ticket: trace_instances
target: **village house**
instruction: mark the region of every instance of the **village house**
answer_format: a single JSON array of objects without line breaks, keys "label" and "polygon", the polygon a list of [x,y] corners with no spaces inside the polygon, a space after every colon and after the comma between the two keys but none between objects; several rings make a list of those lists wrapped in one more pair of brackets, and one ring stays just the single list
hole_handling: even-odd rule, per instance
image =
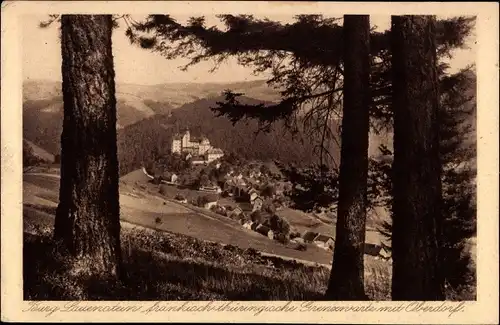
[{"label": "village house", "polygon": [[383,243],[381,243],[381,249],[379,252],[379,257],[384,260],[391,260],[392,256],[391,252],[390,247],[389,247]]},{"label": "village house", "polygon": [[250,202],[253,202],[257,197],[258,199],[259,195],[257,191],[255,189],[251,188],[248,192],[248,193],[250,197]]},{"label": "village house", "polygon": [[233,177],[226,180],[223,186],[223,190],[227,192],[230,196],[241,197],[246,194],[248,193],[249,189],[246,183],[241,179],[235,178],[237,177]]},{"label": "village house", "polygon": [[198,189],[199,191],[211,193],[221,193],[222,191],[222,190],[219,186],[213,185],[210,185],[206,186],[200,186]]},{"label": "village house", "polygon": [[206,198],[207,198],[207,202],[205,203],[203,207],[206,209],[210,209],[218,204],[218,196],[216,195],[207,195]]},{"label": "village house", "polygon": [[[254,194],[251,195],[250,203],[252,204],[252,212],[261,210],[264,202],[262,198],[254,193]],[[253,200],[252,198],[253,196]]]},{"label": "village house", "polygon": [[388,247],[382,244],[381,245],[370,243],[365,243],[364,248],[364,254],[372,256],[376,258],[376,259],[380,259],[389,260],[391,257],[390,251],[389,251]]},{"label": "village house", "polygon": [[178,176],[174,173],[167,173],[165,174],[161,181],[162,183],[171,184],[177,184],[178,178]]},{"label": "village house", "polygon": [[210,209],[209,210],[216,206],[217,205],[217,201],[210,201],[212,202],[208,202],[204,204],[204,208],[206,209]]},{"label": "village house", "polygon": [[305,242],[303,238],[299,237],[296,237],[290,240],[290,242],[292,242],[304,244]]},{"label": "village house", "polygon": [[326,235],[322,234],[318,234],[314,239],[313,242],[316,246],[320,247],[320,248],[333,250],[334,248],[334,241],[333,237]]},{"label": "village house", "polygon": [[251,221],[247,221],[243,224],[243,228],[250,230],[252,229],[252,226],[253,222]]},{"label": "village house", "polygon": [[314,239],[318,236],[318,233],[310,231],[306,231],[303,235],[302,237],[304,241],[304,242],[309,243],[313,243]]},{"label": "village house", "polygon": [[197,156],[197,157],[192,158],[191,163],[193,165],[198,165],[205,164],[206,162],[204,158],[204,157]]},{"label": "village house", "polygon": [[173,184],[177,183],[178,179],[178,177],[174,172],[171,176],[171,183],[175,183]]},{"label": "village house", "polygon": [[232,210],[232,214],[233,213],[236,215],[240,215],[244,212],[243,211],[239,206],[237,206]]},{"label": "village house", "polygon": [[178,194],[174,197],[174,201],[175,200],[180,203],[184,203],[186,204],[188,203],[187,199],[180,194]]}]

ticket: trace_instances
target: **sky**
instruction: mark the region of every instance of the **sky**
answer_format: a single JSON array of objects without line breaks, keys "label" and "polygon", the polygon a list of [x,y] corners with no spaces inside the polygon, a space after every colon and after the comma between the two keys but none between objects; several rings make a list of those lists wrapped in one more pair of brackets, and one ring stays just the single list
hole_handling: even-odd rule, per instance
[{"label": "sky", "polygon": [[[167,60],[159,54],[131,45],[125,34],[125,29],[123,21],[119,29],[114,30],[112,40],[116,79],[116,83],[129,83],[149,85],[154,84],[188,82],[230,82],[266,79],[267,75],[253,75],[251,68],[245,68],[237,64],[235,60],[230,60],[222,65],[213,74],[209,71],[214,65],[210,62],[202,62],[190,68],[185,73],[178,68],[187,63],[186,59]],[[60,44],[58,36],[58,24],[54,24],[46,28],[40,28],[39,23],[49,17],[41,15],[37,16],[33,15],[23,19],[22,35],[23,69],[23,80],[43,79],[61,81],[61,57]],[[451,62],[452,72],[475,62],[476,50],[475,38],[473,34],[468,41],[469,50],[457,50]],[[370,18],[372,26],[378,26],[378,30],[387,30],[390,26],[390,16],[372,16]],[[293,22],[293,16],[271,15],[266,18],[283,22]],[[215,16],[206,16],[207,25],[222,26]],[[185,16],[173,16],[180,22],[184,22],[189,18]]]}]

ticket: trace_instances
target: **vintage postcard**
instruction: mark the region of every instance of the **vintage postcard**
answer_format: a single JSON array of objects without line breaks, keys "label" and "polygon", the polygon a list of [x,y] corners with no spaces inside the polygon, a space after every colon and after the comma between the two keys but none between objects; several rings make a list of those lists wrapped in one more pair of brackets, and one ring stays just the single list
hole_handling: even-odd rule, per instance
[{"label": "vintage postcard", "polygon": [[206,322],[475,324],[498,324],[498,30],[498,3],[410,3],[190,1],[2,1],[1,99],[2,201],[1,321]]}]

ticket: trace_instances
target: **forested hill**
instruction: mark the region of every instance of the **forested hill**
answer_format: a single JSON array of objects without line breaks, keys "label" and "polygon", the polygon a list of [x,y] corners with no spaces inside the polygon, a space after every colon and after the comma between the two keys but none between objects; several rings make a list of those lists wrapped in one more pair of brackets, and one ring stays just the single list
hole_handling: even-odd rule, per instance
[{"label": "forested hill", "polygon": [[[120,164],[120,173],[125,174],[141,166],[141,162],[153,159],[154,153],[161,154],[168,153],[171,146],[172,135],[184,128],[188,127],[192,135],[197,136],[202,134],[207,136],[213,146],[221,148],[227,153],[231,152],[248,159],[257,159],[262,160],[277,159],[287,163],[294,163],[298,165],[307,165],[317,161],[318,157],[313,155],[313,146],[310,140],[302,134],[293,136],[284,130],[280,122],[268,133],[256,133],[258,126],[256,121],[250,120],[241,121],[234,125],[225,117],[219,117],[209,108],[216,105],[216,101],[223,101],[223,97],[212,97],[198,100],[184,105],[175,110],[169,115],[157,115],[128,126],[118,133],[118,152]],[[247,97],[241,97],[240,102],[247,104],[253,104],[262,103],[262,101]],[[338,150],[333,149],[334,156],[338,158]]]},{"label": "forested hill", "polygon": [[[225,89],[230,89],[247,94],[251,97],[273,101],[279,99],[279,92],[267,86],[265,80],[243,82],[225,83],[174,83],[154,85],[143,85],[120,83],[116,83],[117,111],[117,127],[120,129],[144,119],[159,114],[167,114],[171,111],[195,100],[219,94]],[[62,129],[63,113],[63,106],[61,82],[45,80],[31,80],[23,82],[23,137],[55,155],[60,153],[60,138]]]}]

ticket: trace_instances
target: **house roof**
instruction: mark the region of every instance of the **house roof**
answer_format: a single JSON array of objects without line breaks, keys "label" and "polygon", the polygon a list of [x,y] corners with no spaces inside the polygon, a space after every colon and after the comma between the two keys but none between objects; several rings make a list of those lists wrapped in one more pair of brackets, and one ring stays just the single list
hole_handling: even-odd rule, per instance
[{"label": "house roof", "polygon": [[173,136],[173,140],[178,140],[179,142],[182,138],[181,135],[177,134]]},{"label": "house roof", "polygon": [[312,241],[317,237],[318,233],[309,231],[308,231],[303,235],[303,239],[306,241]]},{"label": "house roof", "polygon": [[249,190],[249,194],[253,194],[254,193],[258,194],[259,193],[255,188],[251,187]]},{"label": "house roof", "polygon": [[318,234],[316,238],[315,237],[314,241],[320,241],[325,243],[330,239],[334,240],[333,239],[333,238],[334,237],[323,234]]}]

